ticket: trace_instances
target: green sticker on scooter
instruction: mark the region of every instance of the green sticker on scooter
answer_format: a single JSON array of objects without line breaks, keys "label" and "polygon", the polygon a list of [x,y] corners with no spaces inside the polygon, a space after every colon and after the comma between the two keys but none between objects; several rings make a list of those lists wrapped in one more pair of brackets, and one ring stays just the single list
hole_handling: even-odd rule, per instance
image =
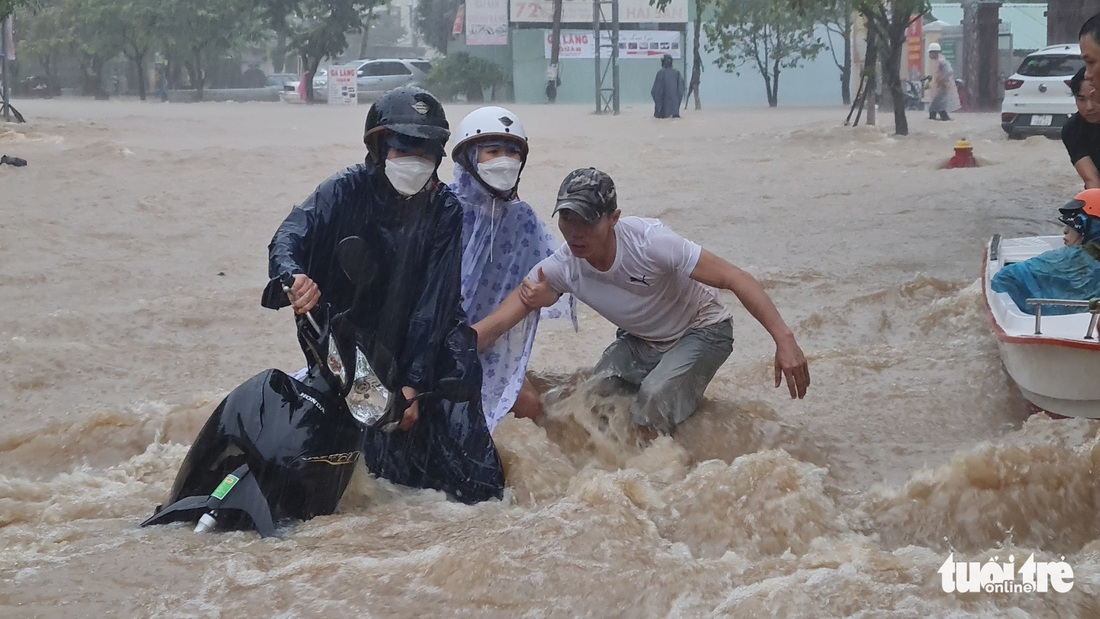
[{"label": "green sticker on scooter", "polygon": [[211,496],[219,500],[222,500],[239,480],[239,478],[229,473],[211,494]]}]

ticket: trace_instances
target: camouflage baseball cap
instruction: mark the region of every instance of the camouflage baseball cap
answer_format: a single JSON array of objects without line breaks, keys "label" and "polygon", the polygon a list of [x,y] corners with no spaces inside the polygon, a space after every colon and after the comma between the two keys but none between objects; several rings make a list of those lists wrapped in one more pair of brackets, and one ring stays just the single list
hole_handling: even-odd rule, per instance
[{"label": "camouflage baseball cap", "polygon": [[594,168],[589,167],[574,170],[568,174],[561,184],[557,198],[554,214],[563,209],[573,210],[592,223],[617,210],[616,192],[614,183],[609,175]]}]

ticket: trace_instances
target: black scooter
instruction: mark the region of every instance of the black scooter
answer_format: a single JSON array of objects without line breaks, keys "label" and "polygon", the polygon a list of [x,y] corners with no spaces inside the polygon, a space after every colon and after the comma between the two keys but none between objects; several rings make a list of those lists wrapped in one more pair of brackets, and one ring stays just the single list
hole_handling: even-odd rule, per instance
[{"label": "black scooter", "polygon": [[[346,401],[355,377],[357,356],[353,332],[340,315],[331,316],[321,305],[310,314],[297,317],[298,338],[308,363],[307,375],[299,380],[275,368],[264,371],[235,388],[218,406],[196,438],[179,471],[166,506],[160,506],[141,526],[182,521],[199,522],[195,530],[254,528],[264,538],[275,534],[275,523],[284,518],[303,520],[333,513],[362,454],[363,438],[368,426],[394,428],[402,410],[393,397],[384,411],[375,406],[355,416]],[[355,237],[342,241],[337,255],[352,281],[362,285],[370,275],[364,272],[362,240]],[[286,291],[294,279],[287,274],[282,282]]]}]

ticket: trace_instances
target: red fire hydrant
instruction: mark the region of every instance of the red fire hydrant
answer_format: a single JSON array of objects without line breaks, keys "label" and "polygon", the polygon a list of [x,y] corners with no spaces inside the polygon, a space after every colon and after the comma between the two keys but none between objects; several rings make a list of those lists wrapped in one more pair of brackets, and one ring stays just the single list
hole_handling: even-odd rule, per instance
[{"label": "red fire hydrant", "polygon": [[974,157],[971,144],[964,138],[956,143],[954,149],[954,156],[947,162],[946,169],[978,167],[978,163]]}]

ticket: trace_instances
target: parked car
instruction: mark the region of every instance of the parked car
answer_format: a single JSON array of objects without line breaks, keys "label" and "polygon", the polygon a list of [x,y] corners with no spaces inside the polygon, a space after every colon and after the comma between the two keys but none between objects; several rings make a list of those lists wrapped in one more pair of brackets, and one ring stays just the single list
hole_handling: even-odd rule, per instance
[{"label": "parked car", "polygon": [[1053,45],[1040,49],[1025,57],[1017,71],[1004,82],[1005,94],[1002,106],[1001,122],[1002,128],[1012,140],[1031,135],[1045,135],[1049,137],[1058,137],[1065,122],[1076,110],[1074,98],[1069,87],[1069,81],[1077,70],[1084,65],[1078,43]]},{"label": "parked car", "polygon": [[[298,81],[300,81],[300,76],[294,73],[274,73],[266,76],[266,86],[274,89],[280,92],[287,91],[294,91]],[[289,87],[292,83],[295,87]]]},{"label": "parked car", "polygon": [[60,96],[60,88],[51,84],[50,80],[44,76],[32,75],[17,81],[12,88],[12,94],[16,96],[40,98],[49,98]]},{"label": "parked car", "polygon": [[[415,86],[424,87],[427,82],[427,76],[431,69],[430,61],[417,58],[415,59],[364,59],[352,61],[347,64],[356,66],[357,76],[357,99],[362,102],[373,101],[389,90],[404,86]],[[316,100],[327,100],[328,79],[326,69],[319,69],[312,81]]]}]

